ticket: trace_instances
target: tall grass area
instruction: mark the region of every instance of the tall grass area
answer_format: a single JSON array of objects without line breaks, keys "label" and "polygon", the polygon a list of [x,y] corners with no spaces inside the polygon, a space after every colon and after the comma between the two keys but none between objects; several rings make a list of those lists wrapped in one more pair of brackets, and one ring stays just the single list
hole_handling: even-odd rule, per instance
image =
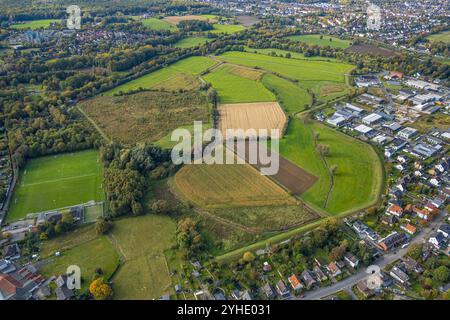
[{"label": "tall grass area", "polygon": [[140,88],[149,89],[154,87],[180,74],[192,75],[194,76],[198,75],[207,69],[213,66],[216,62],[209,58],[201,56],[194,56],[179,61],[167,67],[162,68],[138,78],[125,83],[114,88],[104,93],[105,96],[111,96],[118,93],[136,90]]}]

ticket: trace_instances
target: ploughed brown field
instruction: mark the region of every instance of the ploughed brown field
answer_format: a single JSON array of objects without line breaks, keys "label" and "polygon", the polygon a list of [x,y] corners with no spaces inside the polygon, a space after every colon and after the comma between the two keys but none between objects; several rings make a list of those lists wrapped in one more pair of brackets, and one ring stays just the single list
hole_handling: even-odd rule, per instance
[{"label": "ploughed brown field", "polygon": [[[311,187],[315,183],[318,178],[278,154],[279,158],[279,169],[277,173],[269,177],[289,191],[292,195],[301,195]],[[255,141],[250,142],[251,141],[246,140],[245,157],[238,152],[237,153],[241,158],[245,158],[245,161],[249,163],[250,159],[249,154],[250,144],[256,145]],[[259,170],[268,166],[262,163],[259,157],[256,162],[250,164]],[[276,152],[274,151],[270,150],[266,153],[270,156]],[[265,148],[265,146],[259,143],[257,148]]]},{"label": "ploughed brown field", "polygon": [[241,129],[245,131],[249,129],[254,129],[259,133],[259,129],[266,129],[268,134],[271,135],[271,129],[279,129],[281,135],[284,126],[287,120],[286,116],[280,106],[277,102],[259,102],[255,103],[220,104],[219,106],[220,122],[219,127],[225,138],[226,129]]},{"label": "ploughed brown field", "polygon": [[347,52],[352,52],[366,54],[376,55],[380,55],[386,57],[390,57],[395,56],[395,52],[392,51],[387,49],[368,44],[357,44],[359,45],[354,45],[344,50]]}]

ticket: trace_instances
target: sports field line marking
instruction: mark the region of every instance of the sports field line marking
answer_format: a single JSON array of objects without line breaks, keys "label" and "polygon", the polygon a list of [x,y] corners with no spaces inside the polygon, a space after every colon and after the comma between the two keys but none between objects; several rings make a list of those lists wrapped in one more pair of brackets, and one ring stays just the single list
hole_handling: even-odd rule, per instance
[{"label": "sports field line marking", "polygon": [[71,180],[75,180],[73,179],[88,177],[95,176],[98,174],[85,174],[87,175],[82,175],[69,177],[57,179],[48,180],[34,183],[30,183],[26,184],[22,183],[21,186],[24,187],[32,186],[37,185],[43,184],[56,182],[60,181]]}]

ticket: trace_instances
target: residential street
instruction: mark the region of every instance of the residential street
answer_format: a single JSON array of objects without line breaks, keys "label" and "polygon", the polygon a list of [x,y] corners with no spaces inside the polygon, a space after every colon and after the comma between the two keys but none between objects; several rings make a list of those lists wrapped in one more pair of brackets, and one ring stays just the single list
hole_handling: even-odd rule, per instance
[{"label": "residential street", "polygon": [[[355,285],[360,281],[367,278],[369,275],[364,268],[355,274],[335,284],[305,293],[303,298],[293,298],[293,300],[317,300],[323,298],[339,291],[349,289]],[[423,242],[436,228],[446,217],[445,211],[441,211],[438,217],[411,240],[410,244]],[[379,258],[374,264],[378,265],[382,269],[386,267],[389,264],[403,257],[408,251],[408,247],[396,250],[392,253],[389,253]]]}]

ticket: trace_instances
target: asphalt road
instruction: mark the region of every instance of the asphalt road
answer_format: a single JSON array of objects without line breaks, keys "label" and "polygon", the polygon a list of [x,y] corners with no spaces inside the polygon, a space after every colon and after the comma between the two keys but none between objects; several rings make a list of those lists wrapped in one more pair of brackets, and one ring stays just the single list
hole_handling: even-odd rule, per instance
[{"label": "asphalt road", "polygon": [[[370,274],[366,272],[366,269],[361,269],[360,271],[336,283],[326,287],[322,287],[316,290],[305,293],[303,298],[293,298],[293,300],[317,300],[333,294],[339,291],[349,289],[355,285],[360,281],[368,278]],[[446,217],[446,213],[442,210],[438,217],[425,228],[420,231],[410,242],[410,244],[424,242],[426,239]],[[403,249],[399,249],[391,253],[385,254],[373,263],[383,269],[389,264],[403,257],[407,252],[409,246]]]}]

